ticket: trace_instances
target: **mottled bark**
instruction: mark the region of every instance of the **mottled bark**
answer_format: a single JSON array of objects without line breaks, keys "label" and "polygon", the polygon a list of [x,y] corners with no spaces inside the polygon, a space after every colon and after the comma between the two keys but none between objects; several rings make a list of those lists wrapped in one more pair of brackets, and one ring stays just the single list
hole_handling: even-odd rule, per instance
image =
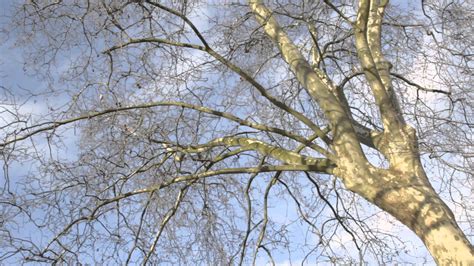
[{"label": "mottled bark", "polygon": [[427,180],[421,168],[418,175],[406,175],[411,174],[392,170],[383,174],[384,178],[380,185],[382,186],[374,199],[370,201],[389,213],[416,233],[424,243],[438,265],[472,265],[474,262],[474,251],[471,245],[462,231],[456,223],[454,216],[449,208],[441,199],[428,182],[423,182],[419,180]]}]

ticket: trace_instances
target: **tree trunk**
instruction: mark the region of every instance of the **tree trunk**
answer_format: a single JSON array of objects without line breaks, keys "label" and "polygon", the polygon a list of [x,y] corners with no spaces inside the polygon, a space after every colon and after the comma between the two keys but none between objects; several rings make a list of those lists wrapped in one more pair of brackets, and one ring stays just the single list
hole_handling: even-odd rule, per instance
[{"label": "tree trunk", "polygon": [[418,235],[424,243],[438,265],[474,265],[474,249],[456,223],[454,216],[448,207],[439,197],[429,183],[421,182],[426,177],[409,177],[398,175],[393,175],[394,181],[387,184],[380,189],[374,200],[375,204],[392,215]]},{"label": "tree trunk", "polygon": [[[375,148],[383,154],[390,163],[390,169],[381,169],[369,165],[365,167],[370,169],[370,174],[364,176],[362,172],[358,173],[349,167],[338,167],[343,170],[337,174],[344,182],[347,188],[365,198],[393,216],[412,230],[424,243],[438,265],[474,265],[474,249],[465,235],[456,223],[455,217],[449,208],[442,200],[431,185],[421,163],[415,130],[408,125],[397,132],[385,132],[374,137]],[[363,181],[355,185],[349,181],[356,179]]]}]

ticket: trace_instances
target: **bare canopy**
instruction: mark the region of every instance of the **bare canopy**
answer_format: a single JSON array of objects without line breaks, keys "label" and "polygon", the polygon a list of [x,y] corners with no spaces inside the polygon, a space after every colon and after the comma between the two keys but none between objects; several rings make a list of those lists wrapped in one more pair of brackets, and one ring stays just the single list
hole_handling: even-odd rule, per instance
[{"label": "bare canopy", "polygon": [[[190,265],[264,264],[365,263],[374,264],[435,262],[441,265],[469,265],[474,262],[474,250],[468,236],[472,236],[473,145],[474,116],[472,2],[427,0],[416,3],[383,0],[337,1],[243,1],[69,0],[65,1],[28,1],[11,3],[8,23],[3,25],[3,34],[24,54],[24,71],[38,80],[36,88],[2,85],[0,150],[3,166],[0,197],[0,262],[15,263]],[[429,253],[416,249],[421,242]]]}]

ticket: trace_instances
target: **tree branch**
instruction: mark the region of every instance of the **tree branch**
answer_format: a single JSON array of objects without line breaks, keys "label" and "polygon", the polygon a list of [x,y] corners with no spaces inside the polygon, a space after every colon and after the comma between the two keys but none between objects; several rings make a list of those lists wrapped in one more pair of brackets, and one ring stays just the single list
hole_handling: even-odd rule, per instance
[{"label": "tree branch", "polygon": [[430,89],[422,86],[404,77],[403,75],[395,73],[392,72],[391,75],[403,81],[409,85],[410,85],[417,88],[419,90],[425,91],[427,92],[440,93],[445,94],[449,96],[451,95],[451,92],[442,90],[434,89]]},{"label": "tree branch", "polygon": [[[256,151],[265,156],[271,157],[284,163],[294,165],[310,165],[317,164],[321,163],[320,159],[298,154],[297,152],[292,151],[271,145],[259,140],[251,138],[235,137],[224,137],[215,139],[205,144],[187,147],[185,147],[183,151],[187,153],[199,153],[204,152],[214,147],[220,146],[233,147],[237,146],[247,150],[252,150]],[[328,159],[335,159],[334,156],[328,155],[331,157]],[[329,163],[329,161],[324,161],[324,163]]]},{"label": "tree branch", "polygon": [[[31,132],[26,134],[4,142],[5,143],[0,143],[0,148],[8,145],[28,138],[45,131],[52,130],[58,127],[82,120],[89,119],[108,114],[118,112],[136,109],[142,109],[163,106],[177,106],[192,109],[204,113],[206,113],[221,117],[237,123],[243,126],[246,126],[263,131],[275,133],[289,138],[301,143],[328,157],[332,156],[330,153],[321,147],[313,143],[305,138],[291,132],[286,131],[279,128],[264,125],[242,119],[230,113],[214,110],[206,107],[180,102],[155,102],[137,105],[107,109],[102,111],[91,112],[77,117],[59,121],[43,123],[38,125],[28,127],[21,130],[24,131],[37,127],[41,127]],[[46,124],[52,124],[45,127]],[[327,132],[322,131],[324,135]],[[318,136],[322,134],[317,134]]]},{"label": "tree branch", "polygon": [[260,93],[264,97],[274,105],[290,114],[302,122],[315,132],[317,133],[319,137],[330,145],[331,141],[321,129],[303,114],[295,110],[271,95],[267,91],[261,84],[243,70],[219,54],[209,47],[186,43],[178,42],[157,38],[143,38],[141,39],[131,39],[126,43],[114,46],[104,51],[105,54],[125,47],[132,44],[145,43],[156,43],[165,44],[178,47],[190,48],[204,51],[226,66],[255,87]]},{"label": "tree branch", "polygon": [[399,109],[397,100],[393,91],[389,74],[390,64],[383,57],[381,50],[381,23],[385,6],[387,1],[382,1],[379,7],[378,1],[364,0],[360,0],[356,23],[354,27],[355,32],[357,53],[365,75],[380,111],[384,128],[391,132],[396,132],[405,123]]},{"label": "tree branch", "polygon": [[[298,80],[308,91],[312,98],[316,100],[327,118],[334,135],[333,146],[338,157],[338,161],[345,162],[347,161],[347,165],[364,165],[367,163],[356,134],[354,131],[350,118],[347,114],[345,109],[334,94],[336,88],[328,78],[320,71],[315,71],[305,59],[297,47],[279,25],[269,9],[265,6],[261,0],[248,0],[250,8],[268,36],[273,40],[280,50],[283,58],[288,64],[291,70],[295,75]],[[344,162],[337,165],[346,165]],[[361,158],[355,161],[354,158]]]}]

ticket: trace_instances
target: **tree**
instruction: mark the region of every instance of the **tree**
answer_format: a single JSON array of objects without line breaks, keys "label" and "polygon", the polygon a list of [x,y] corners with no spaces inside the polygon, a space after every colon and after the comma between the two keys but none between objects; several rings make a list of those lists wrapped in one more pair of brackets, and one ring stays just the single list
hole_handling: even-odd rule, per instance
[{"label": "tree", "polygon": [[[289,257],[295,252],[306,262],[349,263],[407,261],[404,240],[374,226],[386,212],[419,236],[437,264],[468,265],[474,261],[474,249],[455,218],[472,223],[472,203],[469,198],[472,170],[472,35],[465,32],[473,18],[468,1],[421,1],[421,7],[379,0],[341,1],[212,1],[89,1],[72,0],[66,1],[29,1],[18,5],[7,30],[24,49],[28,72],[49,86],[24,92],[4,87],[1,152],[4,166],[3,188],[0,203],[2,260],[51,263],[238,264],[273,262],[275,254],[286,248]],[[39,116],[24,110],[27,103],[38,101],[51,102]],[[283,203],[294,213],[279,219],[277,211]],[[312,239],[294,235],[296,228],[303,228]],[[460,210],[454,214],[449,206]]]}]

